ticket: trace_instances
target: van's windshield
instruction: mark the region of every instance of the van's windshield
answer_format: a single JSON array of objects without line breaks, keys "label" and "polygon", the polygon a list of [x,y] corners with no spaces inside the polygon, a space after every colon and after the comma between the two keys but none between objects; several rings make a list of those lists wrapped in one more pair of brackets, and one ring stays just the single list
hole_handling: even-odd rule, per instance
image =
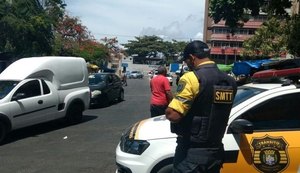
[{"label": "van's windshield", "polygon": [[20,82],[18,81],[0,81],[0,99],[3,99],[16,85]]}]

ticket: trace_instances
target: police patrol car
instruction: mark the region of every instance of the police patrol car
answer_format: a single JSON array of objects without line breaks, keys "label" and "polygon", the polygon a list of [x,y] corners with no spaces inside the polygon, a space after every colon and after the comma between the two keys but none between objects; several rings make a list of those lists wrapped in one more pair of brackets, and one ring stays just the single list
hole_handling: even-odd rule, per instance
[{"label": "police patrol car", "polygon": [[[291,173],[300,172],[300,85],[296,84],[287,79],[284,83],[252,83],[239,87],[234,102],[223,141],[226,155],[223,167],[221,173],[230,173],[241,172],[250,173],[254,172],[269,173],[279,172],[286,173]],[[131,127],[122,135],[121,140],[116,149],[116,163],[118,167],[116,172],[121,173],[154,173],[171,172],[173,159],[176,146],[176,135],[170,132],[170,122],[163,116],[143,120],[136,123]],[[257,76],[265,76],[261,74]]]}]

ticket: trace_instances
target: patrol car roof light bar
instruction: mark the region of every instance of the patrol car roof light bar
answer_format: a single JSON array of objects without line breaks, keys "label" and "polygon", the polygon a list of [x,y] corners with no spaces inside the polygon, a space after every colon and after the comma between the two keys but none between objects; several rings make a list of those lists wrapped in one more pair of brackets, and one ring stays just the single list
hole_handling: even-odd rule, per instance
[{"label": "patrol car roof light bar", "polygon": [[289,85],[291,84],[300,85],[300,67],[296,68],[282,69],[278,70],[274,69],[260,71],[253,74],[252,78],[253,82],[263,83],[264,82],[269,82],[274,83],[274,82],[278,83],[279,82],[284,84],[282,85]]}]

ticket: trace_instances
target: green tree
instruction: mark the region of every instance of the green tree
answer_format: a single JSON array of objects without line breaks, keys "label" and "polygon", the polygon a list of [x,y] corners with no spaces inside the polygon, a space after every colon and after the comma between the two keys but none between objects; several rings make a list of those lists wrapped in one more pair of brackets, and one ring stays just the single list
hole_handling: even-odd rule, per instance
[{"label": "green tree", "polygon": [[170,43],[169,41],[163,42],[164,48],[162,51],[163,54],[165,55],[167,64],[169,64],[178,60],[178,59],[181,55],[184,48],[187,44],[187,42],[172,40]]},{"label": "green tree", "polygon": [[285,21],[276,19],[277,18],[271,18],[271,19],[267,21],[256,31],[254,36],[250,38],[243,43],[244,50],[243,51],[243,56],[247,56],[259,58],[260,57],[280,57],[280,55],[286,53],[287,51],[287,32],[286,28],[287,25]]},{"label": "green tree", "polygon": [[267,13],[271,16],[281,16],[288,17],[288,15],[286,11],[286,9],[291,7],[292,4],[290,0],[267,0],[269,1],[263,0],[210,0],[209,8],[210,12],[210,16],[215,21],[213,22],[217,23],[222,20],[224,20],[226,25],[233,29],[234,32],[234,28],[242,26],[244,22],[248,21],[250,15],[254,16],[258,15],[261,10]]},{"label": "green tree", "polygon": [[137,54],[141,57],[148,57],[146,56],[155,57],[159,52],[163,52],[164,47],[163,42],[163,41],[160,37],[156,36],[142,36],[140,37],[135,37],[136,40],[131,40],[127,41],[130,42],[122,45],[126,48],[127,48],[126,51],[129,55]]},{"label": "green tree", "polygon": [[[63,12],[64,4],[59,0],[48,0],[43,6],[39,1],[35,0],[28,0],[24,1],[10,0],[11,1],[4,0],[0,0],[0,52],[11,52],[17,57],[27,56],[46,55],[51,53],[52,49],[53,33],[52,29],[59,17]],[[57,9],[55,14],[52,9]]]},{"label": "green tree", "polygon": [[144,36],[140,37],[136,37],[136,40],[130,40],[129,43],[123,45],[127,48],[126,51],[129,55],[137,54],[141,57],[155,57],[159,54],[157,53],[162,53],[165,57],[165,63],[170,63],[176,61],[181,54],[183,50],[187,43],[182,41],[178,41],[174,40],[170,41],[162,41],[164,40],[157,36]]},{"label": "green tree", "polygon": [[76,50],[75,55],[76,56],[82,57],[88,62],[95,64],[100,64],[98,63],[102,60],[106,60],[109,56],[109,50],[102,44],[98,42],[91,40],[85,40],[85,41],[81,43],[80,48]]},{"label": "green tree", "polygon": [[300,56],[300,34],[299,30],[300,26],[300,16],[298,15],[294,16],[290,22],[287,26],[288,30],[289,28],[288,42],[288,46],[287,46],[291,54],[293,54],[298,57]]}]

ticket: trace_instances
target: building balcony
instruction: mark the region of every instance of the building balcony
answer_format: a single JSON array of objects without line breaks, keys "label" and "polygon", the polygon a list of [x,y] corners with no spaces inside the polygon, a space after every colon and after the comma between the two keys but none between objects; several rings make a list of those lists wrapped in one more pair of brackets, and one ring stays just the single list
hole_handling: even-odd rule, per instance
[{"label": "building balcony", "polygon": [[247,39],[248,39],[254,35],[239,35],[223,34],[211,34],[210,42],[211,41],[230,41],[234,42],[239,41],[241,42]]},{"label": "building balcony", "polygon": [[[255,29],[260,28],[260,27],[263,23],[263,21],[261,21],[249,20],[248,22],[244,23],[243,27],[241,28],[248,28]],[[225,25],[225,21],[220,21],[220,23],[219,21],[216,25],[213,21],[210,27],[210,29],[213,29],[215,27],[228,27],[226,26]]]},{"label": "building balcony", "polygon": [[216,55],[240,55],[240,54],[242,50],[242,48],[236,47],[213,47],[212,46],[211,51],[210,53]]}]

